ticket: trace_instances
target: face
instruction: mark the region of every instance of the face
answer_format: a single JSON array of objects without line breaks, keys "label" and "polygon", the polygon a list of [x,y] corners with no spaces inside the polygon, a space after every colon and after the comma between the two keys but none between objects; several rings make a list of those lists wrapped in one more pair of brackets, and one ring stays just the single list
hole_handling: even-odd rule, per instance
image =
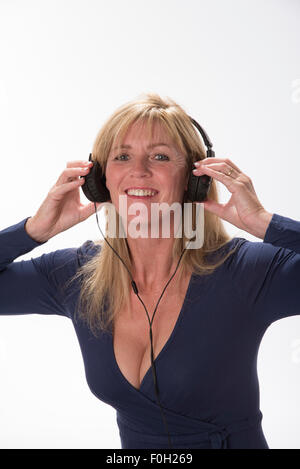
[{"label": "face", "polygon": [[[164,202],[170,205],[175,202],[182,203],[184,192],[187,188],[186,157],[172,142],[166,132],[160,124],[155,123],[152,140],[150,141],[145,128],[142,123],[136,123],[131,126],[122,142],[123,147],[112,148],[106,165],[106,186],[110,192],[111,200],[119,214],[119,195],[126,196],[128,212],[131,205],[137,202],[142,202],[147,208],[148,215],[151,214],[151,204]],[[127,190],[143,189],[151,191],[151,195],[140,196]],[[134,215],[127,214],[129,223],[132,217],[136,217],[138,213]],[[144,222],[150,223],[150,216]]]}]

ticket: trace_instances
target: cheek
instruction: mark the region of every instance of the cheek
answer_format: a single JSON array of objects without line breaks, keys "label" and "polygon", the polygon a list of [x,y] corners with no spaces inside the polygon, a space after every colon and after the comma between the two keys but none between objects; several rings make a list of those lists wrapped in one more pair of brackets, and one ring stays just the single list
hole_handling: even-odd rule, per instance
[{"label": "cheek", "polygon": [[174,174],[172,174],[172,178],[173,184],[176,180],[176,188],[180,189],[180,190],[187,185],[189,176],[187,172],[187,170],[185,166],[183,166],[183,167],[174,171]]},{"label": "cheek", "polygon": [[109,190],[113,192],[117,186],[117,178],[118,180],[116,173],[110,170],[110,168],[107,168],[106,173],[106,185]]}]

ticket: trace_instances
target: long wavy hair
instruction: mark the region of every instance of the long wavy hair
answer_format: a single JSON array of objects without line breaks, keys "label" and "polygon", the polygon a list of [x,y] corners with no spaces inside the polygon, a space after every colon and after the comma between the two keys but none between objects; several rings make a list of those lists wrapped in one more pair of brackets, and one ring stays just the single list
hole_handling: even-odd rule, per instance
[{"label": "long wavy hair", "polygon": [[[193,161],[206,158],[206,152],[198,131],[194,127],[188,115],[182,107],[169,97],[163,98],[155,93],[145,93],[119,107],[106,121],[98,133],[92,148],[93,160],[99,162],[105,175],[107,161],[112,148],[116,143],[121,144],[124,137],[131,125],[137,122],[143,122],[152,136],[154,122],[161,124],[173,141],[186,157],[186,171],[191,172],[193,168]],[[101,331],[109,331],[117,314],[124,308],[129,309],[131,304],[131,279],[126,269],[119,259],[105,241],[101,239],[94,242],[99,248],[89,260],[79,267],[75,275],[68,281],[67,285],[80,278],[80,293],[75,317],[84,321],[95,336]],[[232,238],[226,231],[221,218],[210,212],[204,210],[204,241],[202,247],[198,249],[186,249],[182,257],[179,267],[175,276],[172,281],[176,281],[179,289],[182,280],[187,273],[194,273],[200,275],[212,274],[235,250],[237,246],[224,254],[223,248]],[[106,210],[105,216],[106,224],[105,237],[123,260],[132,273],[133,267],[130,252],[126,237],[119,237],[118,227],[123,225],[116,210],[114,215],[111,210]],[[183,228],[183,236],[174,239],[172,256],[174,260],[178,260],[188,240],[185,236]],[[116,217],[117,237],[108,237],[108,228],[111,215]],[[210,199],[219,202],[219,197],[216,183],[213,179],[208,195]],[[186,191],[182,203],[188,202]]]}]

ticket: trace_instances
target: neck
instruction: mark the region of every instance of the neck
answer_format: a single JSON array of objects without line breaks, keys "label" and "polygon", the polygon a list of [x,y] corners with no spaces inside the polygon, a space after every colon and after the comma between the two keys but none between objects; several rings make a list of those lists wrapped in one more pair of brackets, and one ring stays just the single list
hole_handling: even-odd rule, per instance
[{"label": "neck", "polygon": [[[127,240],[131,255],[133,266],[132,276],[138,287],[139,292],[146,294],[150,294],[159,291],[161,292],[163,288],[175,271],[179,258],[172,260],[172,252],[174,241],[174,239],[170,238],[145,239],[141,238],[134,239],[128,238]],[[177,269],[176,276],[178,271]]]}]

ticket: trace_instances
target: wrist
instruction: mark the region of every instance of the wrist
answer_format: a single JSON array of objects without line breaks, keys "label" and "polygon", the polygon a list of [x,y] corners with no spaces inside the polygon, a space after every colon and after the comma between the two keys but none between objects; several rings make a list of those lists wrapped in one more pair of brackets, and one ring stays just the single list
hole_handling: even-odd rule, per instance
[{"label": "wrist", "polygon": [[265,211],[263,212],[262,212],[256,217],[255,222],[249,231],[254,236],[263,240],[265,237],[267,229],[274,214],[269,212]]},{"label": "wrist", "polygon": [[24,227],[27,234],[35,241],[39,243],[43,243],[49,240],[48,239],[48,238],[42,236],[38,231],[34,224],[34,219],[33,217],[29,217],[25,223]]}]

